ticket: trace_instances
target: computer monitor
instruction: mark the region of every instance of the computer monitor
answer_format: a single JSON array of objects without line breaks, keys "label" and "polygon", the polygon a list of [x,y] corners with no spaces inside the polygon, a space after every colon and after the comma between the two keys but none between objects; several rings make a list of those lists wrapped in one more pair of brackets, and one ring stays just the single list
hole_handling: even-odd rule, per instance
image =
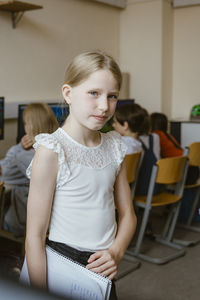
[{"label": "computer monitor", "polygon": [[118,107],[125,104],[134,103],[135,101],[135,99],[125,99],[121,100],[119,99],[117,103],[117,107]]},{"label": "computer monitor", "polygon": [[[63,124],[65,120],[69,113],[69,109],[67,105],[63,103],[46,103],[50,106],[54,113],[58,121],[60,127]],[[23,112],[26,107],[29,104],[19,104],[18,107],[18,124],[17,139],[17,143],[19,143],[21,139],[25,134],[23,119]]]},{"label": "computer monitor", "polygon": [[4,97],[0,97],[0,140],[4,139]]}]

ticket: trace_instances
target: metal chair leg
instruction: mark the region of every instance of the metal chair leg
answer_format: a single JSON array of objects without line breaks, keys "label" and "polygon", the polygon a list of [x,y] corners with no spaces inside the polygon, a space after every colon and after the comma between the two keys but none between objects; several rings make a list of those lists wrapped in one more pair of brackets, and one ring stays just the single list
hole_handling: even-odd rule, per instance
[{"label": "metal chair leg", "polygon": [[144,236],[145,231],[147,224],[151,207],[146,207],[144,211],[143,219],[142,222],[138,237],[135,250],[134,253],[137,255],[140,251],[142,243]]},{"label": "metal chair leg", "polygon": [[[177,227],[180,228],[191,231],[195,232],[200,233],[200,228],[196,227],[191,225],[192,221],[197,205],[199,201],[200,193],[200,186],[197,191],[192,205],[188,219],[186,224],[178,224]],[[187,240],[177,239],[173,239],[174,242],[178,244],[186,247],[191,246],[193,246],[199,243],[200,241],[200,237],[194,240]]]}]

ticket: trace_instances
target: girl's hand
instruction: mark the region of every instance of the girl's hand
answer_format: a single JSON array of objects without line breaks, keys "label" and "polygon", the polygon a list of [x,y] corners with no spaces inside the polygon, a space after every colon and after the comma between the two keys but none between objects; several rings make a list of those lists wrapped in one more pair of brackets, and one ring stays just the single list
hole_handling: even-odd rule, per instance
[{"label": "girl's hand", "polygon": [[116,256],[112,251],[108,249],[109,250],[98,251],[90,256],[89,260],[88,261],[89,264],[85,267],[88,269],[101,275],[105,277],[108,277],[111,281],[115,276],[117,274],[119,261]]},{"label": "girl's hand", "polygon": [[26,150],[30,149],[33,145],[33,142],[31,137],[27,134],[23,136],[21,140],[22,147]]}]

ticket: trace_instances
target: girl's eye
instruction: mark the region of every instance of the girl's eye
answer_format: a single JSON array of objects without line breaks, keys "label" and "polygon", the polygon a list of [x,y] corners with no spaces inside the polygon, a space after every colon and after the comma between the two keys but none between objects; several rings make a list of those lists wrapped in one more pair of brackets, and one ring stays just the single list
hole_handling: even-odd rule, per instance
[{"label": "girl's eye", "polygon": [[93,96],[98,96],[98,93],[95,91],[90,91],[89,93]]},{"label": "girl's eye", "polygon": [[109,99],[113,100],[117,100],[118,99],[117,95],[109,95]]}]

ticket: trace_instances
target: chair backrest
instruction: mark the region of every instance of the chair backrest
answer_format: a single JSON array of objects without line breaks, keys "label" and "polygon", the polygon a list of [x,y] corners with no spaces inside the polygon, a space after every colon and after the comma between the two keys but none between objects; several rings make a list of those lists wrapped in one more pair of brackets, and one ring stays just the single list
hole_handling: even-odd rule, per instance
[{"label": "chair backrest", "polygon": [[184,174],[186,163],[187,159],[188,160],[187,156],[183,156],[179,157],[176,157],[164,158],[157,161],[156,165],[158,166],[158,170],[156,178],[156,183],[167,184],[174,184],[180,181],[182,178]]},{"label": "chair backrest", "polygon": [[200,142],[196,142],[189,145],[189,165],[193,166],[197,166],[200,167]]},{"label": "chair backrest", "polygon": [[135,181],[136,179],[138,169],[140,161],[141,155],[142,152],[138,152],[131,154],[127,154],[125,157],[126,164],[127,176],[128,182],[129,184]]}]

